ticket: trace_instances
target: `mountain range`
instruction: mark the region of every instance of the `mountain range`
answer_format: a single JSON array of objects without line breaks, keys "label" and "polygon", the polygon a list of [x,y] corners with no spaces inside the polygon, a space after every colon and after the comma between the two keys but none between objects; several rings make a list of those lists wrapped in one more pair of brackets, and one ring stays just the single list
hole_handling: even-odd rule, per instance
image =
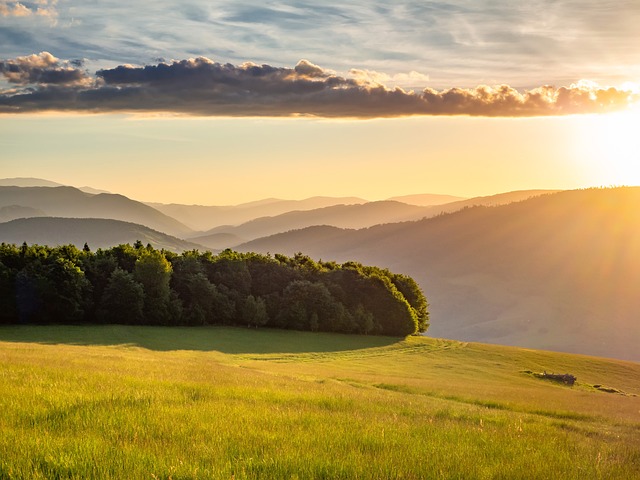
[{"label": "mountain range", "polygon": [[[200,235],[190,237],[191,240],[207,246],[213,249],[232,248],[244,242],[281,232],[299,229],[311,226],[324,225],[356,229],[387,223],[394,223],[431,217],[444,213],[456,211],[469,206],[483,205],[488,206],[510,203],[554,191],[550,190],[527,190],[454,201],[450,203],[421,206],[403,203],[391,200],[348,205],[342,204],[301,211],[297,210],[274,216],[263,217],[254,219],[237,226],[227,225],[216,227]],[[443,196],[422,195],[409,196],[418,202],[436,196],[435,202]]]},{"label": "mountain range", "polygon": [[[640,188],[628,187],[566,191],[541,190],[520,191],[425,206],[393,201],[368,202],[354,197],[316,197],[301,201],[269,199],[231,207],[144,204],[113,193],[91,194],[72,187],[52,186],[0,186],[0,235],[0,242],[90,245],[92,249],[140,241],[173,251],[233,248],[237,250],[291,254],[302,252],[312,257],[341,262],[349,260],[386,267],[415,277],[429,299],[432,323],[428,333],[434,336],[640,360],[640,321],[640,208]],[[436,195],[403,197],[409,202],[436,201]],[[167,211],[180,212],[184,207],[188,218],[172,218]],[[221,223],[203,232],[189,227]],[[211,217],[216,211],[223,212],[216,220]]]},{"label": "mountain range", "polygon": [[640,321],[640,187],[569,191],[539,196],[520,202],[494,207],[472,207],[424,220],[383,225],[357,230],[318,226],[257,239],[236,248],[241,251],[294,253],[300,251],[313,257],[341,261],[356,260],[412,275],[424,289],[431,304],[432,324],[429,335],[465,340],[498,343],[640,360]]},{"label": "mountain range", "polygon": [[298,211],[311,210],[341,204],[360,204],[367,203],[367,200],[355,197],[313,197],[303,200],[286,200],[273,198],[231,206],[211,206],[153,203],[147,204],[168,215],[179,219],[194,230],[205,231],[223,225],[235,226],[248,221],[258,218],[277,215],[292,211]]},{"label": "mountain range", "polygon": [[[0,179],[0,186],[36,187],[55,187],[70,186],[68,185],[62,184],[48,180],[28,177],[19,177],[15,178]],[[111,192],[104,190],[94,188],[87,186],[82,187],[76,187],[80,190],[86,193],[92,194],[111,193]]]},{"label": "mountain range", "polygon": [[42,187],[44,186],[32,187],[0,186],[0,208],[10,207],[15,208],[30,209],[28,216],[33,216],[33,209],[43,212],[45,216],[76,218],[94,218],[113,219],[140,224],[172,235],[185,236],[192,233],[191,229],[178,221],[144,204],[130,199],[121,195],[104,193],[94,194],[87,193],[73,187],[64,186]]},{"label": "mountain range", "polygon": [[[277,216],[295,211],[297,212],[315,210],[340,205],[344,206],[359,205],[371,203],[364,199],[356,197],[327,197],[317,196],[301,200],[287,200],[272,198],[231,206],[211,206],[155,203],[147,203],[151,206],[168,215],[179,219],[194,230],[204,231],[208,235],[215,233],[208,231],[218,227],[229,228],[259,218]],[[432,206],[465,200],[464,198],[450,195],[428,194],[418,194],[390,198],[386,200],[419,206]]]}]

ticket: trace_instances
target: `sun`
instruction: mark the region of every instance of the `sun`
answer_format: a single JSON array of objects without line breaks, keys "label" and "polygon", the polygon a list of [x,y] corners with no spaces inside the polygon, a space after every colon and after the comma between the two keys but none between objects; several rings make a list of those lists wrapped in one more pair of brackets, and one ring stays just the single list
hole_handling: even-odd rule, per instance
[{"label": "sun", "polygon": [[621,180],[621,184],[640,184],[640,109],[608,115],[604,120],[602,131],[601,148],[603,157],[607,163],[606,168],[611,169],[611,174]]},{"label": "sun", "polygon": [[591,116],[586,123],[582,123],[577,141],[579,145],[579,157],[578,161],[587,172],[596,179],[595,184],[602,185],[640,185],[640,105],[635,105],[623,112],[619,112],[602,115]]}]

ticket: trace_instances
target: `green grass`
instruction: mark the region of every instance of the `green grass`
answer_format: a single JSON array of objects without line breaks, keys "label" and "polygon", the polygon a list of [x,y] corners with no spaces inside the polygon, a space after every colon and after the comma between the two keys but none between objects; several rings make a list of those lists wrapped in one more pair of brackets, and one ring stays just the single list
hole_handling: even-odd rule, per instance
[{"label": "green grass", "polygon": [[[417,337],[405,339],[230,328],[169,328],[107,326],[99,327],[0,327],[0,478],[115,478],[174,479],[314,478],[409,479],[436,478],[469,479],[581,478],[628,479],[640,476],[640,364],[598,358]],[[536,378],[525,371],[571,373],[579,379],[573,388]],[[605,385],[618,393],[599,390],[593,385]]]}]

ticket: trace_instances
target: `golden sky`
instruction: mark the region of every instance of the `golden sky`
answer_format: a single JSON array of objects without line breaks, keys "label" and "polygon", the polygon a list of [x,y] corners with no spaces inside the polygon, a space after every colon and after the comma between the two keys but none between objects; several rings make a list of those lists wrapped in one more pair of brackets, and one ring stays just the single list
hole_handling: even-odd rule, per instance
[{"label": "golden sky", "polygon": [[2,117],[2,177],[34,176],[80,187],[87,185],[119,193],[139,200],[210,205],[235,204],[267,197],[299,199],[317,195],[356,196],[371,200],[412,193],[444,193],[468,197],[531,188],[561,189],[599,186],[640,184],[640,139],[635,133],[638,113],[527,118],[425,117],[374,120],[179,118],[140,119],[118,115]]},{"label": "golden sky", "polygon": [[193,0],[182,2],[82,2],[78,0],[22,2],[0,0],[0,177],[37,177],[77,186],[93,186],[141,200],[182,203],[235,204],[267,197],[299,199],[317,195],[356,196],[372,200],[413,193],[443,193],[470,197],[514,190],[640,184],[640,142],[636,133],[640,117],[640,49],[630,48],[639,41],[640,3],[634,0],[576,2],[543,0],[539,2],[478,1],[316,2],[303,0],[270,2]]}]

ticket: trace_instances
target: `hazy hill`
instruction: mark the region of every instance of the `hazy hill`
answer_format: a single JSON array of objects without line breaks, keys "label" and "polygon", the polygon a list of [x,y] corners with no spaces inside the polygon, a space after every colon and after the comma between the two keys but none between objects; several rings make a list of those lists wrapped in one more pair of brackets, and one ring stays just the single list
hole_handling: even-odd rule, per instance
[{"label": "hazy hill", "polygon": [[215,233],[202,235],[188,238],[189,240],[205,246],[213,250],[223,250],[227,248],[232,248],[237,245],[247,242],[249,239],[240,237],[235,234],[222,232],[224,233]]},{"label": "hazy hill", "polygon": [[106,248],[126,243],[132,244],[138,239],[145,245],[150,242],[155,248],[168,250],[180,253],[184,251],[193,249],[206,250],[203,246],[174,237],[138,224],[108,219],[67,218],[47,217],[45,218],[32,218],[20,219],[0,224],[0,242],[11,243],[19,245],[26,241],[29,244],[38,244],[51,246],[72,244],[81,249],[86,241],[92,250],[99,248]]},{"label": "hazy hill", "polygon": [[428,334],[458,339],[490,342],[640,360],[640,245],[640,187],[615,189],[568,191],[538,197],[504,206],[468,208],[458,212],[420,221],[384,225],[352,231],[328,227],[315,227],[256,240],[238,247],[242,251],[294,253],[299,250],[314,257],[344,261],[351,259],[387,267],[413,276],[422,286],[431,305],[432,325]]},{"label": "hazy hill", "polygon": [[312,197],[304,200],[298,200],[266,199],[233,206],[209,206],[151,203],[147,204],[171,217],[178,219],[185,224],[195,230],[206,231],[218,226],[225,225],[235,226],[260,217],[279,215],[290,211],[303,210],[309,210],[343,204],[359,204],[368,202],[356,197]]},{"label": "hazy hill", "polygon": [[192,233],[191,229],[174,219],[144,204],[116,194],[89,194],[72,187],[28,187],[0,186],[0,207],[14,205],[40,210],[49,216],[80,218],[106,218],[135,223],[173,235],[184,236]]},{"label": "hazy hill", "polygon": [[42,217],[47,215],[41,210],[34,208],[30,207],[26,207],[18,205],[8,205],[0,207],[0,223],[20,218]]},{"label": "hazy hill", "polygon": [[440,205],[436,205],[429,207],[427,216],[434,216],[443,213],[449,213],[458,211],[466,207],[481,206],[492,206],[503,205],[528,199],[532,197],[560,192],[557,190],[546,190],[538,189],[536,190],[525,190],[508,192],[487,196],[476,197],[452,202]]},{"label": "hazy hill", "polygon": [[[0,179],[0,186],[36,187],[52,187],[69,186],[54,182],[49,180],[29,177],[18,177],[14,178],[10,178]],[[88,186],[76,187],[80,190],[86,193],[94,194],[105,193],[111,193],[105,190],[96,189]]]},{"label": "hazy hill", "polygon": [[[532,190],[506,193],[492,196],[474,198],[440,205],[420,206],[390,200],[351,205],[339,205],[304,211],[294,211],[275,216],[255,219],[237,226],[225,225],[214,228],[206,232],[206,236],[193,236],[192,240],[204,244],[212,248],[233,248],[242,242],[273,234],[311,226],[326,225],[352,229],[363,228],[385,223],[394,223],[431,217],[447,212],[453,212],[472,205],[495,205],[508,203],[550,192],[545,190]],[[210,240],[210,235],[223,233],[229,235],[227,244],[223,241],[222,237],[216,236]],[[408,197],[430,197],[433,195],[425,194]],[[435,196],[443,199],[447,196]]]},{"label": "hazy hill", "polygon": [[[318,225],[329,225],[347,228],[362,228],[382,223],[396,222],[409,219],[422,218],[424,214],[424,207],[415,206],[393,201],[379,201],[353,205],[338,205],[305,211],[293,211],[276,216],[259,218],[235,227],[231,226],[221,226],[208,231],[207,235],[224,233],[238,239],[244,238],[248,240],[281,232]],[[194,237],[194,241],[206,242],[203,236]],[[234,244],[226,245],[226,247],[232,247],[242,242],[242,240]]]},{"label": "hazy hill", "polygon": [[[256,235],[266,235],[311,225],[325,224],[354,228],[368,226],[388,222],[395,222],[432,216],[445,212],[453,212],[470,205],[489,205],[509,203],[545,193],[556,192],[552,190],[528,190],[500,194],[492,196],[463,199],[454,196],[426,194],[395,197],[387,201],[371,202],[355,197],[313,197],[303,200],[284,200],[272,198],[233,206],[211,206],[147,203],[154,208],[207,235],[214,233],[230,233],[247,238],[256,238]],[[384,212],[380,212],[380,218],[376,219],[371,209],[365,214],[370,216],[367,221],[358,223],[358,218],[354,217],[350,222],[344,219],[334,219],[331,213],[345,214],[340,210],[309,213],[309,219],[301,220],[305,216],[299,213],[289,218],[295,221],[291,224],[287,224],[286,218],[275,220],[280,226],[275,229],[269,228],[268,232],[258,231],[254,234],[246,234],[241,231],[235,232],[232,228],[254,220],[278,216],[292,212],[299,212],[319,210],[329,207],[346,206],[350,207],[372,203],[375,209],[387,202],[398,202],[420,207],[424,210],[413,209],[413,215],[406,216],[406,212],[391,216]],[[246,230],[252,230],[255,226],[249,226]]]},{"label": "hazy hill", "polygon": [[48,180],[36,178],[28,177],[18,177],[14,178],[8,178],[0,179],[0,186],[6,186],[29,187],[57,187],[64,186],[62,184]]},{"label": "hazy hill", "polygon": [[412,205],[423,206],[430,206],[441,205],[458,201],[466,200],[468,198],[449,195],[427,194],[415,194],[413,195],[405,195],[392,197],[386,200],[392,201],[396,201]]},{"label": "hazy hill", "polygon": [[87,186],[82,186],[84,187],[76,187],[80,190],[86,193],[97,195],[98,194],[108,194],[112,193],[108,191]]}]

